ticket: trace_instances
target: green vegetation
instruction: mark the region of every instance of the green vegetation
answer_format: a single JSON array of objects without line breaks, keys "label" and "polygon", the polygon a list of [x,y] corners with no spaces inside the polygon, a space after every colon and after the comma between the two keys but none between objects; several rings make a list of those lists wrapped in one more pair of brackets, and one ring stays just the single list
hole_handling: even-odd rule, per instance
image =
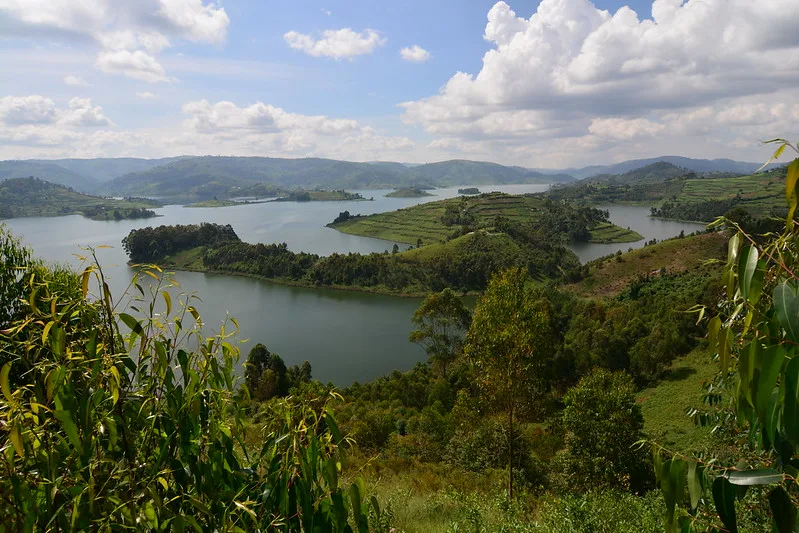
[{"label": "green vegetation", "polygon": [[[215,337],[205,337],[199,329],[200,318],[188,297],[180,297],[173,308],[167,280],[161,279],[147,291],[135,277],[131,308],[147,309],[139,319],[123,312],[109,293],[101,269],[90,265],[81,276],[29,264],[0,263],[0,272],[22,269],[21,300],[9,325],[0,332],[0,443],[1,493],[0,524],[8,531],[186,531],[336,531],[368,530],[370,519],[377,525],[382,518],[377,500],[369,500],[364,480],[341,472],[347,440],[340,434],[326,397],[276,400],[261,409],[258,423],[247,423],[248,392],[237,385],[234,371],[239,352],[224,329]],[[18,245],[3,234],[1,257],[20,260]],[[166,303],[164,313],[155,313],[156,297]],[[97,285],[100,297],[89,296],[89,288]],[[157,271],[146,272],[159,280]],[[197,346],[195,352],[181,346]]]},{"label": "green vegetation", "polygon": [[120,220],[130,218],[146,218],[155,217],[156,213],[147,208],[160,207],[160,203],[151,200],[131,198],[119,200],[86,195],[74,191],[67,187],[51,183],[35,178],[14,178],[0,182],[0,219],[30,216],[58,216],[74,214],[80,214],[95,220]]},{"label": "green vegetation", "polygon": [[528,226],[559,234],[559,240],[602,242],[633,242],[643,238],[634,231],[618,228],[607,222],[607,215],[598,210],[549,201],[536,196],[517,196],[500,193],[490,193],[472,197],[464,197],[421,204],[387,213],[381,213],[364,217],[353,217],[327,225],[341,232],[416,245],[420,238],[424,244],[444,242],[463,227],[470,231],[476,229],[494,230],[499,216],[517,225]]},{"label": "green vegetation", "polygon": [[471,232],[446,243],[392,254],[334,254],[328,257],[290,251],[285,244],[249,244],[240,242],[231,227],[205,224],[199,226],[165,226],[132,230],[122,243],[133,262],[154,261],[166,266],[183,269],[247,275],[295,285],[320,286],[394,294],[419,295],[449,287],[462,292],[483,290],[492,274],[514,266],[525,267],[539,279],[563,276],[563,272],[574,272],[580,268],[576,257],[564,247],[555,245],[540,235],[519,233],[513,237],[504,233]]},{"label": "green vegetation", "polygon": [[658,208],[653,208],[653,215],[671,218],[678,218],[691,220],[710,221],[725,214],[733,208],[742,209],[754,217],[784,217],[786,210],[784,204],[784,186],[787,170],[783,167],[759,174],[748,176],[699,180],[695,179],[685,181],[680,192],[666,201]]},{"label": "green vegetation", "polygon": [[316,190],[310,191],[292,191],[286,195],[278,197],[275,201],[289,201],[298,202],[321,201],[338,201],[367,200],[359,193],[352,193],[341,190],[330,191]]},{"label": "green vegetation", "polygon": [[217,197],[231,198],[243,196],[266,196],[253,193],[247,189],[255,185],[283,190],[305,190],[410,188],[423,189],[452,185],[510,183],[550,183],[574,180],[571,176],[561,174],[547,175],[518,167],[508,167],[492,163],[456,160],[426,164],[411,167],[394,163],[358,163],[315,158],[287,159],[256,157],[216,157],[207,156],[181,159],[140,172],[119,176],[107,185],[109,193],[192,199],[196,201]]},{"label": "green vegetation", "polygon": [[421,189],[413,188],[403,188],[392,191],[384,196],[391,198],[412,198],[429,197],[434,195],[427,192]]},{"label": "green vegetation", "polygon": [[458,189],[458,194],[463,195],[474,195],[481,194],[481,193],[478,188],[474,187],[469,187],[471,188],[462,188]]}]

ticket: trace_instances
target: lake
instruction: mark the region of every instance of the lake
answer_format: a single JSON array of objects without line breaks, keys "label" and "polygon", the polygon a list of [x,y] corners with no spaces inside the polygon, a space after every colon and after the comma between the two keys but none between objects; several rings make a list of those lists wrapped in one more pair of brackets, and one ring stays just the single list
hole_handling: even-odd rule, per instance
[{"label": "lake", "polygon": [[[236,318],[241,326],[239,337],[250,341],[241,347],[245,355],[253,343],[260,342],[281,356],[289,366],[310,360],[315,378],[340,385],[366,381],[396,369],[406,370],[425,358],[424,350],[407,340],[411,327],[410,319],[420,300],[355,292],[289,287],[249,278],[178,271],[174,276],[184,292],[197,294],[203,300],[196,305],[208,329],[216,331],[228,315]],[[147,220],[93,221],[77,215],[54,218],[37,217],[12,219],[5,222],[41,258],[80,267],[80,247],[107,245],[113,248],[96,250],[98,257],[108,277],[113,293],[119,295],[127,286],[133,273],[120,242],[132,229],[154,225],[188,224],[204,222],[231,224],[243,241],[265,243],[286,242],[290,250],[327,255],[336,252],[371,253],[391,249],[393,242],[342,234],[324,226],[346,209],[353,214],[371,214],[456,196],[458,187],[434,190],[435,196],[419,198],[385,198],[386,191],[356,191],[375,201],[318,202],[307,203],[271,202],[220,208],[187,208],[171,205],[157,210],[161,218]],[[662,239],[701,229],[701,225],[651,219],[647,207],[609,206],[612,220],[617,224],[634,229],[649,239]],[[620,245],[581,245],[572,247],[582,261],[634,247],[644,246],[642,242]],[[545,191],[548,185],[505,185],[501,186],[478,186],[482,192],[499,191],[517,194]]]}]

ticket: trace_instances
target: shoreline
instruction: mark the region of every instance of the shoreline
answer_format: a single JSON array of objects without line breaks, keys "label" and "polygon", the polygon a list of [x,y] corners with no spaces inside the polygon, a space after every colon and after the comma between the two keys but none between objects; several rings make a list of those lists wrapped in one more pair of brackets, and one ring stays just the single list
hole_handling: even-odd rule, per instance
[{"label": "shoreline", "polygon": [[[416,292],[406,293],[392,292],[377,288],[342,285],[318,285],[306,282],[295,280],[289,280],[281,278],[270,278],[253,274],[241,272],[235,272],[203,268],[195,268],[188,266],[180,266],[168,263],[152,263],[165,270],[169,270],[242,277],[268,282],[278,285],[311,289],[316,289],[333,290],[347,292],[357,292],[394,297],[414,299],[422,299],[428,296],[432,292]],[[470,291],[465,293],[457,292],[460,297],[477,296],[482,292]],[[128,266],[134,266],[133,262],[128,261]]]}]

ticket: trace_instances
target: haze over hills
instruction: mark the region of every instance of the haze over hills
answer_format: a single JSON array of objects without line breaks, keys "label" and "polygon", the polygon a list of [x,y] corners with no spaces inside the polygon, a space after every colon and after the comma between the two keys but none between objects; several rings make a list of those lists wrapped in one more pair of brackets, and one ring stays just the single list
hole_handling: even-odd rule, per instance
[{"label": "haze over hills", "polygon": [[[212,156],[179,156],[159,159],[119,158],[33,160],[13,160],[0,162],[0,180],[32,176],[87,192],[102,191],[109,194],[201,199],[235,195],[237,190],[261,183],[280,189],[356,189],[412,187],[425,188],[458,185],[479,185],[525,183],[567,183],[581,179],[620,175],[658,163],[670,164],[685,171],[748,174],[759,168],[760,164],[727,159],[705,160],[674,156],[633,160],[605,166],[596,165],[577,169],[533,169],[480,161],[454,160],[415,165],[396,162],[353,162],[319,158],[289,159],[285,158]],[[633,182],[642,177],[634,173],[624,179]]]},{"label": "haze over hills", "polygon": [[621,174],[659,162],[666,162],[691,171],[703,173],[716,172],[728,172],[742,174],[751,174],[761,167],[762,163],[745,162],[728,159],[697,159],[679,156],[662,156],[651,158],[630,160],[610,165],[593,165],[577,169],[573,168],[558,170],[546,170],[536,169],[545,174],[554,173],[566,173],[578,179],[583,179],[603,174]]}]

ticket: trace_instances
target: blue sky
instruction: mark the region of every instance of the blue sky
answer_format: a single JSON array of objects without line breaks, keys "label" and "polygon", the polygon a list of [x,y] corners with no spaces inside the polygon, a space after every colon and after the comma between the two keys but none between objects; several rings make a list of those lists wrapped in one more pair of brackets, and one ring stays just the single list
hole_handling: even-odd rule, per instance
[{"label": "blue sky", "polygon": [[[791,135],[799,115],[795,85],[799,78],[799,16],[791,0],[671,0],[505,0],[442,0],[381,2],[348,0],[276,2],[272,1],[144,0],[123,3],[115,0],[0,0],[0,158],[123,156],[159,157],[186,153],[395,160],[421,162],[454,158],[479,159],[536,167],[564,167],[667,154],[759,160],[768,156],[759,139]],[[402,48],[420,47],[401,55]]]}]

